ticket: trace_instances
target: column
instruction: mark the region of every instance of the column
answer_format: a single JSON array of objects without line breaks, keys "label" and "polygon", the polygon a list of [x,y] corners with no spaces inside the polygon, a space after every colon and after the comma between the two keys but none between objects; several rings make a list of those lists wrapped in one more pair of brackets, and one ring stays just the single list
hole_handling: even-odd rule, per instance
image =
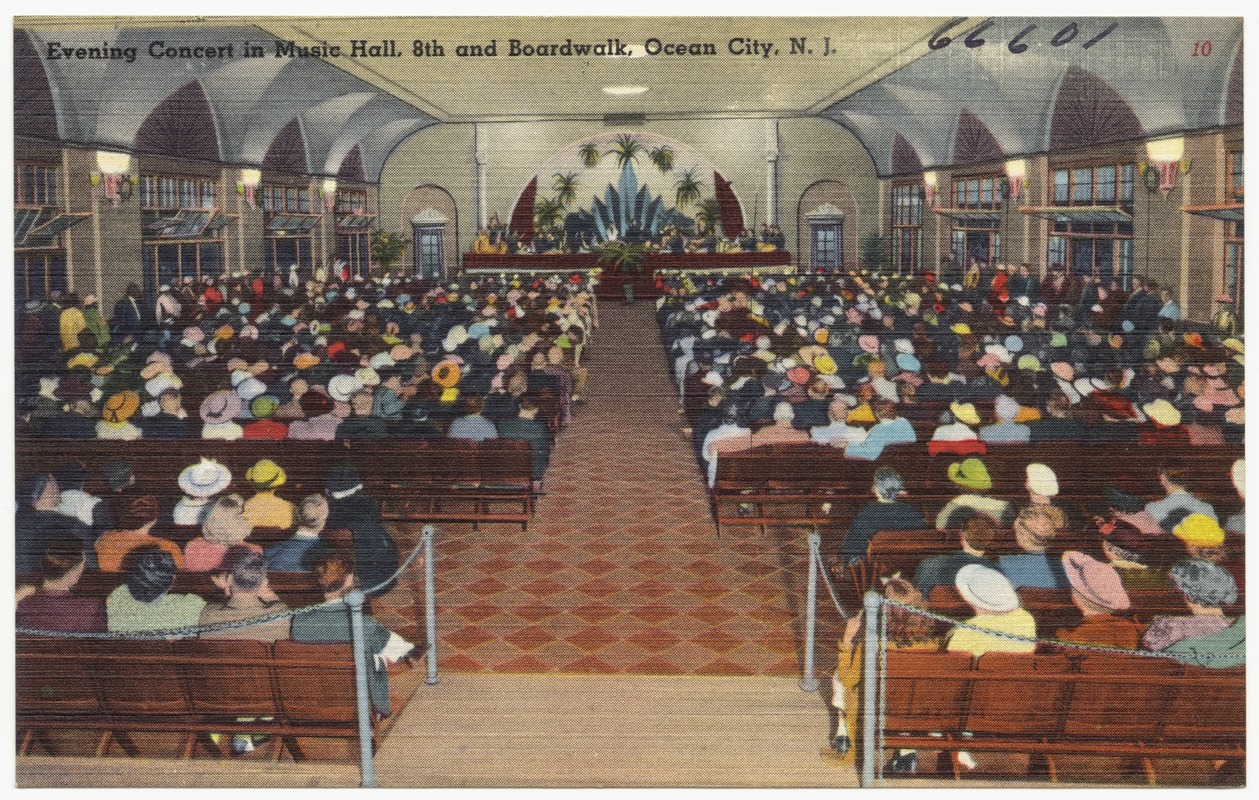
[{"label": "column", "polygon": [[767,119],[765,123],[766,149],[766,222],[770,225],[778,225],[777,192],[777,161],[779,154],[778,123],[776,119]]},{"label": "column", "polygon": [[483,124],[474,124],[474,157],[477,169],[476,188],[478,203],[478,212],[477,227],[478,231],[488,225],[489,212],[488,206],[487,171],[487,147],[488,141],[487,130]]}]

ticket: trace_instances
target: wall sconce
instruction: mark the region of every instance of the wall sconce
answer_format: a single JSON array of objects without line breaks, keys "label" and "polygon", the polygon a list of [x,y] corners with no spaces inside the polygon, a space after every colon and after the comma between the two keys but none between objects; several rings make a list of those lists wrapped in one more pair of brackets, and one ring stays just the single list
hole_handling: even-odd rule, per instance
[{"label": "wall sconce", "polygon": [[1152,192],[1155,187],[1166,198],[1175,187],[1178,175],[1189,173],[1192,161],[1183,157],[1184,149],[1184,137],[1177,136],[1148,141],[1146,146],[1149,163],[1142,163],[1139,167],[1148,189]]},{"label": "wall sconce", "polygon": [[938,174],[933,171],[923,172],[924,192],[926,204],[930,207],[934,207],[936,203],[936,195],[938,184]]},{"label": "wall sconce", "polygon": [[256,191],[261,181],[261,173],[259,169],[240,169],[240,179],[236,184],[237,193],[244,196],[249,208],[256,209]]},{"label": "wall sconce", "polygon": [[103,185],[104,198],[117,207],[122,201],[130,198],[133,188],[138,182],[137,176],[130,174],[131,158],[130,154],[105,151],[96,151],[96,159],[98,170],[90,173],[89,178],[93,186]]},{"label": "wall sconce", "polygon": [[1025,160],[1021,159],[1008,161],[1005,166],[1008,179],[1008,186],[1009,198],[1016,201],[1020,198],[1023,184],[1026,174],[1027,165]]},{"label": "wall sconce", "polygon": [[322,183],[321,190],[327,210],[331,212],[335,205],[335,198],[337,186],[337,182],[335,178],[325,178]]}]

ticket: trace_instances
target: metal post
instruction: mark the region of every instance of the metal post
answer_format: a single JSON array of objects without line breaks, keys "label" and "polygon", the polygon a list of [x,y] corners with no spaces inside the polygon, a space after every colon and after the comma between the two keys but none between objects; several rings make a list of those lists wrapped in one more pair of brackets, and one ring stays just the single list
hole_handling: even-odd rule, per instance
[{"label": "metal post", "polygon": [[350,609],[352,647],[355,667],[357,710],[359,730],[361,787],[377,787],[375,775],[370,701],[368,685],[368,668],[363,618],[364,593],[359,589],[354,587],[347,596],[346,601]]},{"label": "metal post", "polygon": [[814,669],[816,621],[816,603],[818,572],[820,557],[820,534],[815,530],[809,535],[809,566],[807,595],[804,674],[800,682],[801,690],[808,692],[815,691],[818,687]]},{"label": "metal post", "polygon": [[427,645],[426,652],[427,675],[426,685],[434,685],[438,683],[437,651],[434,575],[434,553],[433,540],[435,532],[432,525],[426,525],[423,530],[422,537],[424,548],[425,570],[425,604]]},{"label": "metal post", "polygon": [[867,591],[864,597],[864,642],[862,686],[864,699],[861,786],[866,789],[874,786],[876,765],[882,756],[877,745],[877,695],[878,680],[877,671],[879,643],[879,616],[881,609],[881,599],[877,592]]}]

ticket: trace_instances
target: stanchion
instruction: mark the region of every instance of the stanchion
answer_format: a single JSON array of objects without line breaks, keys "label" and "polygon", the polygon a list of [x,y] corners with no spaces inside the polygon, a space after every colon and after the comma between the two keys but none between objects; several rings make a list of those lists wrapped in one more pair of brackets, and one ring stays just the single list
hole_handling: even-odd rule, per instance
[{"label": "stanchion", "polygon": [[881,761],[881,753],[876,741],[878,724],[877,713],[877,689],[879,685],[877,673],[879,643],[879,616],[881,608],[881,597],[877,592],[867,591],[864,597],[864,644],[862,681],[864,705],[863,721],[861,787],[868,788],[875,786],[876,767]]},{"label": "stanchion", "polygon": [[377,787],[375,775],[371,713],[368,684],[368,671],[363,616],[364,593],[356,588],[350,591],[346,598],[350,611],[352,648],[355,667],[357,711],[359,732],[361,787]]},{"label": "stanchion", "polygon": [[807,594],[804,674],[799,684],[803,691],[812,692],[817,690],[818,684],[815,675],[816,600],[821,536],[815,529],[809,536],[809,568]]},{"label": "stanchion", "polygon": [[425,604],[427,644],[426,653],[427,673],[426,684],[435,686],[438,682],[437,647],[435,610],[434,565],[434,550],[433,541],[435,533],[432,525],[425,525],[422,534],[425,563]]}]

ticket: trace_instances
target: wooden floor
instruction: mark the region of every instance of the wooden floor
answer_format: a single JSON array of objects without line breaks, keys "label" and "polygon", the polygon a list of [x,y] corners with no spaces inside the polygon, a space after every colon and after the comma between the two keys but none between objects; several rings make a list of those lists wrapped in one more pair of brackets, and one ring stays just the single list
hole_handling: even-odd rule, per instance
[{"label": "wooden floor", "polygon": [[[376,758],[379,785],[387,787],[777,786],[806,787],[856,786],[858,778],[850,763],[841,766],[826,756],[828,714],[820,694],[802,692],[794,679],[775,677],[507,675],[444,673],[437,687],[420,686],[384,739]],[[358,785],[356,764],[300,764],[244,758],[231,761],[158,759],[25,757],[17,759],[17,786],[326,787]]]}]

